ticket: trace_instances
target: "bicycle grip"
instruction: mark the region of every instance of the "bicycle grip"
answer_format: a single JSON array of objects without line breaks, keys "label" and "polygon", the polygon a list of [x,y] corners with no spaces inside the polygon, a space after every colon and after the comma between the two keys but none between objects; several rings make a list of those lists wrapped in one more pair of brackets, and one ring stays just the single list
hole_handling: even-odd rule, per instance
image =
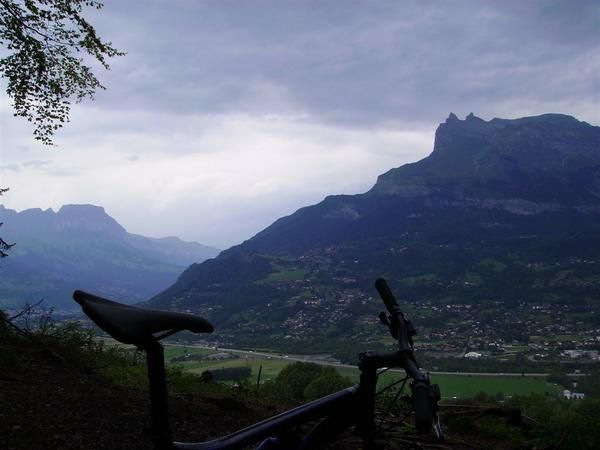
[{"label": "bicycle grip", "polygon": [[399,311],[399,306],[388,285],[385,279],[380,278],[375,281],[375,286],[387,309],[391,314]]},{"label": "bicycle grip", "polygon": [[415,414],[415,423],[418,433],[425,434],[430,432],[433,424],[434,413],[430,396],[430,390],[428,385],[424,383],[418,383],[413,388],[413,399]]}]

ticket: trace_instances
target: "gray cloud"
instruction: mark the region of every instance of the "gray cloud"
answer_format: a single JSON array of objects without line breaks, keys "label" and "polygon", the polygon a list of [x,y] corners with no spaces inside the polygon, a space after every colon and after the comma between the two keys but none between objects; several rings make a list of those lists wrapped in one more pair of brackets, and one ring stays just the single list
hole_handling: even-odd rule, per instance
[{"label": "gray cloud", "polygon": [[8,171],[19,172],[21,169],[20,165],[16,164],[8,164],[0,166],[0,171]]},{"label": "gray cloud", "polygon": [[56,177],[75,177],[81,175],[81,172],[76,170],[60,168],[56,168],[56,169],[49,170],[47,171],[49,175]]},{"label": "gray cloud", "polygon": [[[503,2],[353,1],[319,1],[299,2],[262,1],[172,2],[170,7],[157,1],[148,8],[134,2],[108,2],[105,10],[113,18],[135,9],[122,32],[112,29],[115,42],[121,39],[129,54],[115,69],[107,104],[120,108],[155,108],[175,114],[244,112],[254,114],[304,112],[318,120],[360,126],[390,121],[438,122],[452,110],[474,111],[484,117],[495,117],[498,106],[519,98],[525,109],[543,108],[548,101],[571,106],[576,102],[590,102],[589,93],[598,89],[598,74],[599,4],[592,2],[507,1]],[[584,115],[576,107],[568,113]],[[141,26],[153,29],[151,33],[144,32]],[[141,10],[142,18],[134,19]]]},{"label": "gray cloud", "polygon": [[52,161],[48,160],[32,160],[30,161],[26,161],[22,163],[22,166],[26,168],[31,168],[38,169],[46,167],[52,164]]}]

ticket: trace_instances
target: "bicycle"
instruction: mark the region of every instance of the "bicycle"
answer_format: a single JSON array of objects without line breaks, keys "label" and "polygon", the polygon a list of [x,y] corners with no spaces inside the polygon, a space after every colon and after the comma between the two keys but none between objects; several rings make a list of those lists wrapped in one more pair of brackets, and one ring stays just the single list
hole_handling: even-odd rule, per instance
[{"label": "bicycle", "polygon": [[[375,403],[377,378],[380,373],[390,368],[403,368],[407,377],[393,384],[402,383],[400,393],[410,377],[411,394],[409,398],[415,418],[415,425],[418,433],[427,434],[433,429],[439,440],[443,439],[438,415],[439,387],[430,383],[428,374],[419,368],[413,353],[413,336],[417,333],[406,314],[402,312],[385,280],[380,278],[374,283],[389,313],[379,313],[379,320],[387,326],[391,335],[398,343],[398,350],[390,353],[365,352],[359,355],[360,380],[358,384],[289,410],[225,436],[205,442],[187,443],[173,441],[169,423],[163,349],[160,340],[184,329],[196,333],[211,333],[214,327],[205,319],[189,314],[146,309],[122,304],[78,290],[73,295],[85,313],[103,330],[118,341],[136,346],[146,354],[151,405],[151,429],[153,445],[156,450],[232,450],[245,448],[252,444],[258,444],[257,450],[290,449],[304,450],[322,448],[335,441],[340,434],[354,425],[366,448],[376,448]],[[308,433],[298,438],[291,431],[298,426],[312,422],[321,419]]]}]

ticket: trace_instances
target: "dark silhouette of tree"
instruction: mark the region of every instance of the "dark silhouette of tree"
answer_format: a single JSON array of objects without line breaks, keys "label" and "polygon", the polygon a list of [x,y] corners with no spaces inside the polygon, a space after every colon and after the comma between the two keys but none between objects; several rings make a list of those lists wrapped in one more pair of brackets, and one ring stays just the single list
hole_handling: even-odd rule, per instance
[{"label": "dark silhouette of tree", "polygon": [[[0,237],[0,258],[3,258],[9,255],[5,252],[8,251],[12,246],[13,248],[14,244],[9,244],[6,242]],[[9,190],[8,188],[0,188],[0,196],[5,192]],[[4,224],[0,222],[0,227]]]},{"label": "dark silhouette of tree", "polygon": [[309,383],[304,390],[304,398],[307,400],[313,400],[345,388],[350,386],[353,384],[350,379],[339,374],[337,370],[333,367],[321,367],[321,371],[320,375]]},{"label": "dark silhouette of tree", "polygon": [[281,399],[306,400],[312,400],[352,385],[351,380],[346,377],[341,376],[334,367],[321,366],[313,363],[296,362],[283,368],[272,383],[271,388],[276,396]]},{"label": "dark silhouette of tree", "polygon": [[92,99],[97,89],[105,89],[94,74],[90,66],[85,63],[83,57],[90,56],[101,64],[106,69],[110,69],[107,59],[124,54],[100,38],[93,27],[81,14],[84,7],[102,9],[103,3],[88,0],[0,0],[0,45],[8,51],[8,55],[0,59],[0,75],[7,79],[7,93],[13,100],[15,116],[21,116],[33,123],[35,139],[52,146],[54,133],[69,119],[71,101],[79,102],[85,98]]},{"label": "dark silhouette of tree", "polygon": [[[7,256],[9,255],[6,252],[15,244],[10,244],[6,243],[0,236],[0,257],[3,258]],[[0,226],[2,226],[3,223],[0,222]]]}]

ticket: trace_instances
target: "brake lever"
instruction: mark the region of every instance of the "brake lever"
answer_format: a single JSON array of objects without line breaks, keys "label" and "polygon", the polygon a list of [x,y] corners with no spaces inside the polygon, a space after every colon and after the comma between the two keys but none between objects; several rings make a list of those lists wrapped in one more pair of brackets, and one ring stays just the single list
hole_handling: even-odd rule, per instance
[{"label": "brake lever", "polygon": [[438,442],[444,442],[444,435],[441,426],[439,414],[439,403],[438,403],[441,399],[441,393],[438,384],[434,384],[429,386],[430,392],[430,398],[432,403],[434,414],[433,428],[437,438]]},{"label": "brake lever", "polygon": [[399,326],[398,319],[390,315],[386,315],[386,313],[382,311],[378,316],[381,323],[387,327],[389,331],[391,336],[395,339],[399,339]]},{"label": "brake lever", "polygon": [[438,442],[444,442],[445,440],[440,421],[439,414],[436,412],[434,416],[433,428],[437,438]]},{"label": "brake lever", "polygon": [[383,311],[381,311],[378,316],[381,323],[389,328],[391,325],[385,312]]}]

